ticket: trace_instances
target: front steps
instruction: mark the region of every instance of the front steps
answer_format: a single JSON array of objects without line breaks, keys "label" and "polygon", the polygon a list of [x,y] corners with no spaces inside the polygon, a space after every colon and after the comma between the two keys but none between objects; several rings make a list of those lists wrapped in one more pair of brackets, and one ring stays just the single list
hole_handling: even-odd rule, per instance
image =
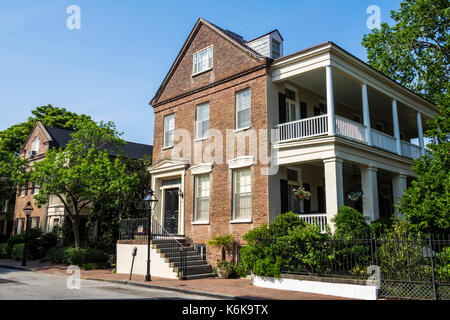
[{"label": "front steps", "polygon": [[[204,260],[200,254],[198,254],[192,246],[188,246],[185,239],[177,239],[177,241],[183,245],[186,252],[186,280],[211,277],[215,277],[211,266]],[[151,240],[152,248],[156,250],[165,261],[173,270],[173,271],[178,273],[180,265],[180,255],[178,251],[174,252],[173,248],[176,247],[180,248],[180,245],[174,240],[167,239],[167,240]]]}]

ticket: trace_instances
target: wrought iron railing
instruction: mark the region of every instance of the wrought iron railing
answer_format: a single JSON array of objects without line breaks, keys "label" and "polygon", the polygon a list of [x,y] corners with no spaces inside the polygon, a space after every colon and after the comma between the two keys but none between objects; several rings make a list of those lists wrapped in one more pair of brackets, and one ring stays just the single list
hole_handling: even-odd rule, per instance
[{"label": "wrought iron railing", "polygon": [[151,229],[148,228],[148,218],[138,218],[134,219],[125,219],[120,221],[119,226],[119,240],[124,241],[129,241],[134,244],[148,244],[149,230],[151,235],[150,241],[151,245],[157,245],[159,251],[164,257],[175,261],[174,264],[177,265],[176,269],[180,278],[184,279],[187,275],[186,260],[187,251],[184,245],[154,219],[152,218]]}]

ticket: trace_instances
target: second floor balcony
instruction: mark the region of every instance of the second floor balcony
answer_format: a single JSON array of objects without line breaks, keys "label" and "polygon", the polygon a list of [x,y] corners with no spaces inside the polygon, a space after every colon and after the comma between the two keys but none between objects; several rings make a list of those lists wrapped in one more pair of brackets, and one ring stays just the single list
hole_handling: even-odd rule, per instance
[{"label": "second floor balcony", "polygon": [[[424,132],[427,128],[427,120],[431,120],[438,110],[434,105],[380,73],[332,43],[327,43],[275,60],[272,69],[272,86],[269,90],[269,99],[274,113],[278,113],[278,122],[275,115],[272,119],[274,131],[273,142],[280,145],[291,142],[316,139],[322,136],[339,136],[378,149],[411,159],[416,159],[426,154]],[[278,98],[278,111],[275,106]]]}]

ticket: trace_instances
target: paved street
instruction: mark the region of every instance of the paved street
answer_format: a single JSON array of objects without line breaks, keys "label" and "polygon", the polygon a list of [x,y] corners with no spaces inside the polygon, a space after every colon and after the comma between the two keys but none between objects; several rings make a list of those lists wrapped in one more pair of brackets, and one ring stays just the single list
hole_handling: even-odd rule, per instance
[{"label": "paved street", "polygon": [[160,299],[169,300],[194,299],[203,300],[212,298],[197,295],[180,293],[178,292],[146,288],[88,280],[81,280],[80,285],[80,289],[68,289],[66,284],[67,280],[70,275],[48,274],[10,269],[0,267],[0,300],[19,299],[33,300],[34,299],[53,300],[58,299],[62,300],[67,299]]}]

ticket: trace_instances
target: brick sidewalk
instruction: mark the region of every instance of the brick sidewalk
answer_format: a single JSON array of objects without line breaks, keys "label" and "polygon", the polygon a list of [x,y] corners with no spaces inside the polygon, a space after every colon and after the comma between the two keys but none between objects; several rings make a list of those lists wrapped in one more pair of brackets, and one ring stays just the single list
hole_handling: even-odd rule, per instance
[{"label": "brick sidewalk", "polygon": [[[253,286],[250,279],[226,279],[210,278],[187,280],[168,279],[153,277],[150,285],[168,288],[173,288],[181,290],[200,292],[206,293],[246,299],[292,300],[349,300],[339,297],[292,291],[262,288]],[[107,281],[128,281],[129,274],[118,274],[112,273],[110,269],[106,270],[101,270],[81,270],[81,277],[85,279],[99,279]],[[28,261],[27,265],[27,269],[38,272],[66,275],[67,266],[47,263],[42,263],[38,261]],[[20,268],[21,261],[5,260],[0,260],[0,266],[7,266]],[[144,280],[144,275],[132,275],[132,282],[142,284],[150,284]]]}]

